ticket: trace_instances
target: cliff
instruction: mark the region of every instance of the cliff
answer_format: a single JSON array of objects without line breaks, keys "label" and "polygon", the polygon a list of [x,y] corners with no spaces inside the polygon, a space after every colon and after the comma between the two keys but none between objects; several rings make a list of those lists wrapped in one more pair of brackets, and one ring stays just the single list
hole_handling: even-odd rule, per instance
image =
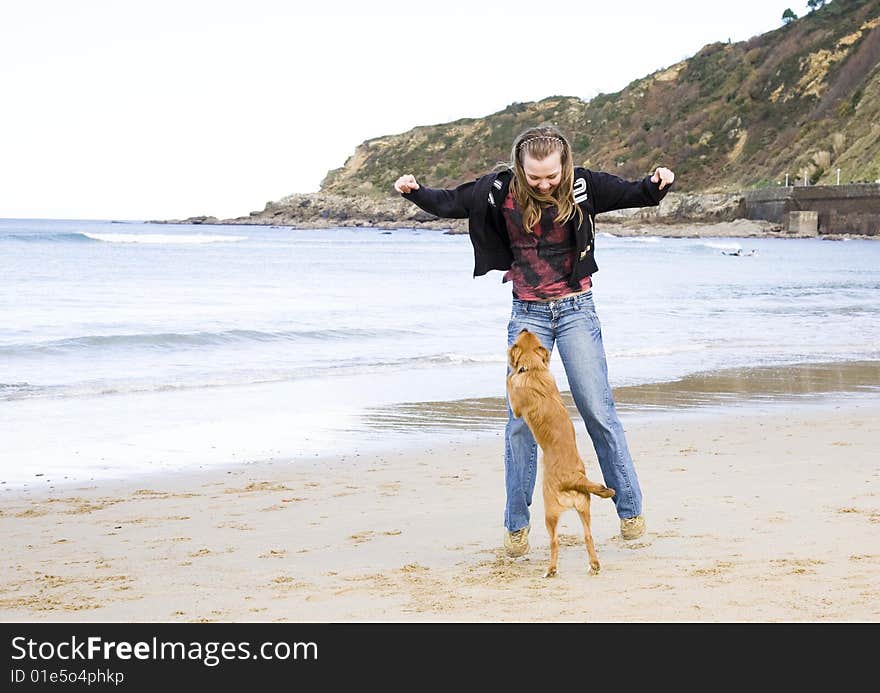
[{"label": "cliff", "polygon": [[[588,101],[570,96],[552,96],[533,103],[515,103],[487,117],[427,126],[364,141],[341,167],[328,172],[317,194],[295,194],[267,203],[264,209],[223,223],[251,223],[299,226],[379,225],[391,227],[419,225],[461,229],[461,224],[435,220],[401,199],[391,187],[401,173],[412,172],[430,187],[451,187],[474,178],[509,157],[509,148],[517,133],[531,125],[548,122],[558,125],[569,136],[577,164],[631,178],[640,177],[665,164],[676,170],[676,192],[669,195],[659,210],[617,216],[617,221],[651,218],[652,223],[727,221],[743,217],[747,191],[799,183],[816,185],[880,180],[880,0],[837,0],[795,21],[741,43],[710,43],[690,58],[636,80],[616,94],[601,94]],[[194,217],[185,221],[196,223],[209,217]],[[615,223],[610,214],[601,220]]]}]

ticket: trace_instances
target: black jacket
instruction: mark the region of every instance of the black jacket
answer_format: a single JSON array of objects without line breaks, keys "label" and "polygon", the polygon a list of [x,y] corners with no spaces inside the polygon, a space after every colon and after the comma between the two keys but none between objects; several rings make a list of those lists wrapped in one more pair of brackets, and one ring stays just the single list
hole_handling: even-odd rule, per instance
[{"label": "black jacket", "polygon": [[[433,215],[445,218],[468,218],[469,235],[473,246],[475,258],[474,276],[484,275],[491,269],[506,270],[512,266],[513,257],[501,207],[506,196],[513,174],[509,169],[488,174],[450,190],[428,188],[421,184],[418,189],[401,195]],[[658,205],[670,188],[659,189],[659,183],[652,183],[649,176],[637,181],[628,181],[612,174],[575,167],[573,184],[575,201],[583,212],[583,221],[574,229],[578,257],[573,267],[569,285],[577,289],[582,278],[599,270],[594,259],[595,215],[614,210]]]}]

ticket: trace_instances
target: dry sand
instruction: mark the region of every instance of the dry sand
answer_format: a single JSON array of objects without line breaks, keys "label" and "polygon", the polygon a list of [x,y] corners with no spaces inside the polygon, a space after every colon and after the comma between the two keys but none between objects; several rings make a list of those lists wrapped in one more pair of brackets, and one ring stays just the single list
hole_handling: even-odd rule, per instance
[{"label": "dry sand", "polygon": [[[577,515],[564,515],[558,577],[542,578],[549,551],[539,490],[534,496],[531,553],[513,561],[502,554],[503,469],[501,432],[371,457],[353,455],[319,463],[255,464],[212,472],[42,490],[0,492],[0,515],[5,555],[0,572],[0,620],[11,622],[166,622],[189,621],[260,622],[524,621],[651,622],[880,621],[880,399],[857,396],[849,400],[743,406],[624,423],[644,488],[648,531],[640,541],[622,542],[611,501],[593,501],[593,531],[602,568],[599,575],[590,576]],[[579,423],[579,441],[592,477],[599,478],[591,447]]]}]

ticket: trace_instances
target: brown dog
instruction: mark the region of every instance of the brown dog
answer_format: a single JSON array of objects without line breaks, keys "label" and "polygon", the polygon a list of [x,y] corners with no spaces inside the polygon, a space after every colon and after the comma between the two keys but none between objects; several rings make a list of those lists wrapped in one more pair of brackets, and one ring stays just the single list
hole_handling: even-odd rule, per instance
[{"label": "brown dog", "polygon": [[578,452],[574,427],[563,402],[554,378],[548,367],[550,354],[535,334],[523,329],[508,350],[508,362],[511,370],[505,383],[513,415],[518,418],[523,417],[543,452],[543,493],[545,509],[545,521],[550,538],[551,557],[545,577],[552,577],[557,571],[559,541],[557,534],[558,521],[563,512],[572,507],[576,509],[583,525],[586,546],[593,574],[597,573],[600,567],[590,528],[590,493],[605,498],[613,497],[615,491],[587,479],[584,464]]}]

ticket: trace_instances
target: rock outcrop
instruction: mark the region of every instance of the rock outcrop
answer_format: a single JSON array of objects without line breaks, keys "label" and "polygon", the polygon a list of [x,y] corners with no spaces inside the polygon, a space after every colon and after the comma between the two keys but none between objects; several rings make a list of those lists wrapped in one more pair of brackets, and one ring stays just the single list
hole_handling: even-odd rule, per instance
[{"label": "rock outcrop", "polygon": [[[321,192],[293,194],[276,201],[268,202],[263,210],[251,212],[248,216],[226,219],[204,216],[192,217],[172,223],[209,224],[242,224],[284,226],[298,228],[365,227],[402,228],[422,227],[448,230],[452,233],[467,233],[467,219],[441,219],[425,212],[412,203],[400,197],[381,199],[365,196],[346,196]],[[634,225],[657,224],[690,224],[730,222],[744,217],[745,204],[743,196],[734,194],[707,194],[670,192],[658,207],[620,210],[599,215],[602,223]]]},{"label": "rock outcrop", "polygon": [[802,180],[804,185],[837,185],[880,180],[880,0],[833,0],[803,17],[744,42],[708,44],[691,57],[636,80],[615,94],[599,94],[587,101],[575,96],[553,95],[536,102],[514,103],[488,116],[415,127],[407,132],[383,135],[362,142],[342,166],[327,173],[317,193],[292,194],[244,217],[222,220],[202,216],[189,218],[186,223],[262,224],[297,227],[379,226],[388,228],[418,226],[464,231],[465,220],[438,220],[392,193],[392,184],[401,173],[412,172],[430,187],[450,188],[474,178],[509,155],[510,144],[525,127],[552,122],[569,135],[575,164],[636,180],[660,165],[667,165],[677,173],[676,188],[658,207],[601,214],[601,224],[721,224],[747,217],[744,191],[767,190]]}]

